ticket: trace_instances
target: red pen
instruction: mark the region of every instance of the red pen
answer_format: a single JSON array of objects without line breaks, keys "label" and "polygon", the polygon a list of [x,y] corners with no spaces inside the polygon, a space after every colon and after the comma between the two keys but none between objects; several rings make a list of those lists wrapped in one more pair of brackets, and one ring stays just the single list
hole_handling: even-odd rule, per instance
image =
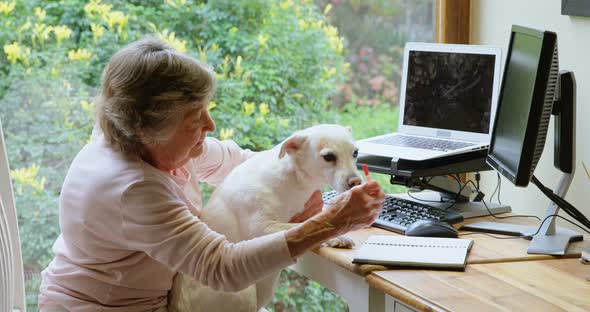
[{"label": "red pen", "polygon": [[367,183],[368,182],[371,182],[371,179],[369,175],[369,171],[367,165],[363,163],[364,164],[361,164],[362,169],[366,178]]}]

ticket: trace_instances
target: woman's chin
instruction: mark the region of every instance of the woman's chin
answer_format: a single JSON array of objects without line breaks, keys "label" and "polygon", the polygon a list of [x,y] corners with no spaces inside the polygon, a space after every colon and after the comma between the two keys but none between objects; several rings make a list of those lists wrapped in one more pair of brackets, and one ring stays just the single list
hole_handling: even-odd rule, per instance
[{"label": "woman's chin", "polygon": [[190,158],[195,158],[199,156],[203,153],[203,144],[198,144],[200,145],[196,145],[190,152]]}]

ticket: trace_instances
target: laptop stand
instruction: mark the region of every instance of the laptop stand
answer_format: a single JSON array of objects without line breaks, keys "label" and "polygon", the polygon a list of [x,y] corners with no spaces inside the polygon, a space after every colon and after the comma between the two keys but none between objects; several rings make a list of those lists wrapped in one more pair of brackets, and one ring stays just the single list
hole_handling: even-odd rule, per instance
[{"label": "laptop stand", "polygon": [[510,206],[497,204],[487,201],[483,203],[481,198],[469,199],[473,190],[469,184],[461,190],[456,181],[445,176],[471,172],[477,172],[493,170],[486,162],[487,149],[476,151],[421,161],[410,160],[369,155],[360,155],[357,161],[357,168],[365,163],[371,172],[391,175],[390,183],[404,186],[421,191],[427,189],[432,191],[415,192],[413,196],[406,194],[398,194],[394,196],[414,201],[422,202],[438,208],[445,209],[451,205],[450,200],[455,202],[449,210],[462,214],[464,218],[473,218],[512,211]]}]

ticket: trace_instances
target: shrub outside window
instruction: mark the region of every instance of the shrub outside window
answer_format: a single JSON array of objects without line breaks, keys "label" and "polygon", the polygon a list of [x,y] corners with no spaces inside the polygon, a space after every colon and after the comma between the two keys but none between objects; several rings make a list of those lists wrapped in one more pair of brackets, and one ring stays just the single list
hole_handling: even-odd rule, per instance
[{"label": "shrub outside window", "polygon": [[[25,270],[28,311],[35,311],[41,271],[53,257],[51,247],[59,233],[58,200],[62,182],[73,157],[89,139],[94,122],[94,97],[99,86],[102,69],[113,53],[130,42],[149,34],[158,36],[172,45],[210,65],[216,73],[218,89],[208,108],[218,125],[214,137],[234,140],[242,147],[256,150],[269,149],[297,129],[319,123],[338,123],[352,126],[356,139],[396,131],[402,51],[405,41],[433,41],[434,0],[382,0],[295,0],[199,1],[181,0],[147,1],[68,0],[59,2],[30,0],[0,2],[0,116],[4,129],[16,200]],[[287,270],[283,274],[270,310],[281,311],[286,310],[335,311],[346,310],[346,304],[326,289]],[[401,190],[389,185],[388,177],[376,177],[389,193]],[[203,185],[206,194],[212,190]]]}]

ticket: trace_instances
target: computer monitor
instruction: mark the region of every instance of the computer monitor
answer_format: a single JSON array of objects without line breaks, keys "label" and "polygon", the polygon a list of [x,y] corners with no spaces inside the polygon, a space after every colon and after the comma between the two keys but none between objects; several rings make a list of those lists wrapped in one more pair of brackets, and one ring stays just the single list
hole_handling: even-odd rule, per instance
[{"label": "computer monitor", "polygon": [[[571,72],[559,72],[557,48],[557,37],[555,33],[518,26],[512,28],[497,111],[493,128],[487,163],[515,185],[522,187],[527,186],[533,177],[534,171],[544,149],[551,113],[556,114],[556,157],[555,166],[563,172],[563,176],[554,193],[563,198],[573,178],[573,167],[575,151],[575,81]],[[519,235],[531,235],[538,231],[533,237],[528,249],[528,253],[552,254],[563,255],[570,241],[582,240],[582,236],[575,231],[555,227],[555,216],[559,210],[558,206],[551,202],[540,227],[524,227],[505,223],[485,222],[478,224],[470,224],[466,229],[487,231],[497,233]]]},{"label": "computer monitor", "polygon": [[498,109],[494,124],[487,162],[495,169],[517,186],[527,186],[543,151],[555,93],[558,74],[558,63],[556,49],[556,34],[551,32],[535,30],[513,25],[499,99]]}]

